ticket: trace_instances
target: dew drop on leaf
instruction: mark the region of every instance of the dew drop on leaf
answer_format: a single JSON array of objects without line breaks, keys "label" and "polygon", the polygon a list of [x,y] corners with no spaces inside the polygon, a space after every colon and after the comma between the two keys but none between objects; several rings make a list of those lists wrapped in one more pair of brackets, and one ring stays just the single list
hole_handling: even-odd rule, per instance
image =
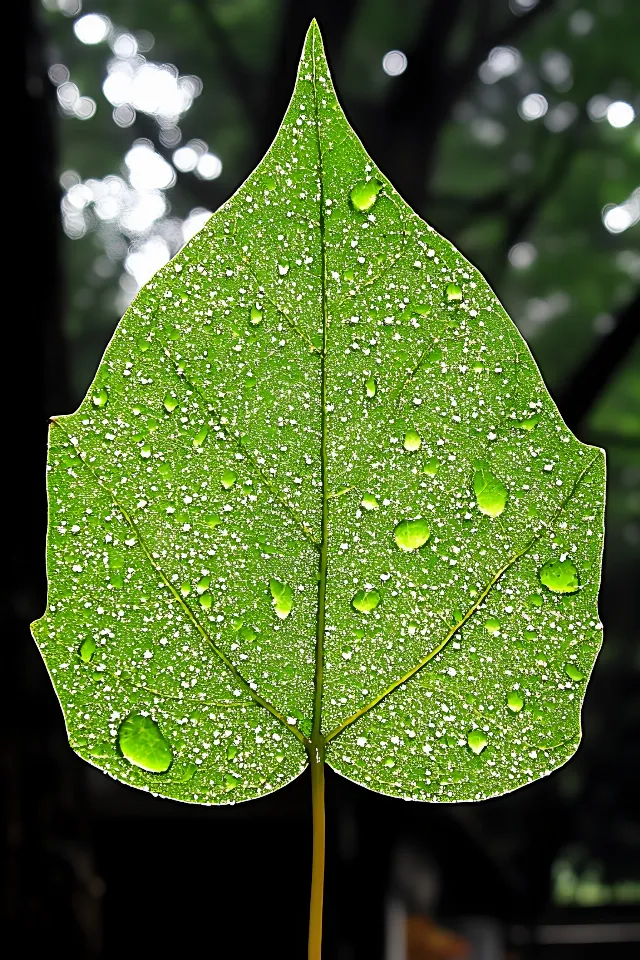
[{"label": "dew drop on leaf", "polygon": [[439,462],[436,457],[432,457],[426,461],[423,467],[423,473],[429,476],[436,476],[438,472],[439,468]]},{"label": "dew drop on leaf", "polygon": [[176,772],[175,779],[177,783],[185,783],[191,780],[194,776],[198,768],[194,762],[187,762]]},{"label": "dew drop on leaf", "polygon": [[238,750],[237,745],[233,744],[228,744],[226,751],[226,756],[227,760],[233,760],[237,756]]},{"label": "dew drop on leaf", "polygon": [[540,594],[536,593],[529,596],[529,602],[533,607],[537,608],[541,608],[543,605],[543,598]]},{"label": "dew drop on leaf", "polygon": [[291,587],[275,579],[271,579],[269,583],[269,587],[272,597],[272,602],[277,616],[281,619],[286,619],[291,612],[293,605],[293,591]]},{"label": "dew drop on leaf", "polygon": [[485,621],[484,626],[485,630],[491,634],[495,634],[499,632],[501,625],[499,620],[495,617],[490,617]]},{"label": "dew drop on leaf", "polygon": [[379,509],[379,504],[377,500],[373,494],[367,492],[363,496],[361,503],[361,506],[366,510],[370,511]]},{"label": "dew drop on leaf", "polygon": [[445,292],[448,300],[451,301],[458,301],[462,299],[462,290],[460,286],[452,282],[447,284]]},{"label": "dew drop on leaf", "polygon": [[400,522],[396,527],[394,531],[395,542],[400,549],[404,551],[413,551],[418,549],[426,543],[430,535],[430,529],[426,520],[422,518],[406,519]]},{"label": "dew drop on leaf", "polygon": [[92,400],[94,406],[99,407],[103,407],[107,404],[108,400],[108,393],[106,388],[102,387],[93,395]]},{"label": "dew drop on leaf", "polygon": [[415,429],[410,429],[405,434],[403,445],[407,451],[414,452],[420,449],[421,445],[421,437]]},{"label": "dew drop on leaf", "polygon": [[480,755],[487,745],[487,737],[480,729],[474,729],[467,736],[467,743],[474,754]]},{"label": "dew drop on leaf", "polygon": [[231,791],[238,787],[241,782],[240,778],[233,775],[229,773],[226,773],[224,779],[225,789],[226,793]]},{"label": "dew drop on leaf", "polygon": [[510,710],[515,713],[520,712],[524,704],[524,699],[519,690],[511,690],[507,696],[507,705]]},{"label": "dew drop on leaf", "polygon": [[202,446],[207,436],[209,431],[207,426],[202,426],[196,435],[193,440],[193,447],[198,448]]},{"label": "dew drop on leaf", "polygon": [[263,317],[263,312],[261,308],[255,306],[250,309],[250,320],[251,324],[255,325],[259,325],[262,321]]},{"label": "dew drop on leaf", "polygon": [[364,181],[359,181],[352,189],[350,193],[350,199],[354,209],[360,212],[367,212],[373,207],[381,190],[383,185],[379,180],[374,178]]},{"label": "dew drop on leaf", "polygon": [[369,377],[365,382],[365,386],[366,396],[370,398],[374,397],[376,393],[376,382],[373,377]]},{"label": "dew drop on leaf", "polygon": [[522,429],[528,431],[534,430],[541,418],[541,414],[538,413],[522,420],[517,423],[517,426]]},{"label": "dew drop on leaf", "polygon": [[507,487],[492,474],[486,461],[475,461],[475,469],[473,482],[474,491],[480,512],[492,518],[499,516],[504,510],[507,498]]},{"label": "dew drop on leaf", "polygon": [[585,674],[581,671],[580,671],[574,664],[570,663],[565,666],[565,673],[571,680],[576,681],[580,681],[585,678]]},{"label": "dew drop on leaf", "polygon": [[164,397],[163,401],[163,405],[165,409],[168,413],[172,413],[176,409],[179,404],[179,400],[171,392],[167,392]]},{"label": "dew drop on leaf", "polygon": [[199,603],[203,609],[208,610],[211,608],[213,602],[213,598],[211,593],[207,591],[199,596]]},{"label": "dew drop on leaf", "polygon": [[356,593],[352,599],[351,603],[354,609],[360,612],[365,613],[371,612],[379,605],[381,598],[379,591],[375,589],[368,590],[360,589]]},{"label": "dew drop on leaf", "polygon": [[124,757],[136,766],[153,773],[162,773],[168,770],[173,758],[172,750],[168,742],[161,732],[157,723],[149,717],[138,713],[132,713],[121,724],[118,733],[118,744]]},{"label": "dew drop on leaf", "polygon": [[223,471],[221,479],[222,486],[226,489],[230,489],[235,483],[237,479],[237,474],[231,469],[228,468]]},{"label": "dew drop on leaf", "polygon": [[84,663],[89,663],[91,660],[97,648],[96,640],[92,637],[86,637],[79,646],[78,652],[81,659]]},{"label": "dew drop on leaf", "polygon": [[209,514],[204,517],[204,523],[211,529],[215,529],[222,521],[218,514]]},{"label": "dew drop on leaf", "polygon": [[539,574],[540,582],[551,591],[557,593],[574,593],[578,591],[580,585],[579,581],[578,572],[574,564],[569,558],[565,557],[564,559],[555,559],[547,561],[541,568]]}]

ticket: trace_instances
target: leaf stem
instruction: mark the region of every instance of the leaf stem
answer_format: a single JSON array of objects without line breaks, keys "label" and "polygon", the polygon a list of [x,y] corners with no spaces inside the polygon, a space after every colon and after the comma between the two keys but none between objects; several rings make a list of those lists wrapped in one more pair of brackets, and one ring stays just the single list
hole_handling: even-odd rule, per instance
[{"label": "leaf stem", "polygon": [[323,902],[325,859],[325,777],[324,770],[325,756],[324,737],[313,737],[308,749],[309,763],[311,771],[312,803],[313,833],[313,851],[308,950],[308,960],[321,960]]}]

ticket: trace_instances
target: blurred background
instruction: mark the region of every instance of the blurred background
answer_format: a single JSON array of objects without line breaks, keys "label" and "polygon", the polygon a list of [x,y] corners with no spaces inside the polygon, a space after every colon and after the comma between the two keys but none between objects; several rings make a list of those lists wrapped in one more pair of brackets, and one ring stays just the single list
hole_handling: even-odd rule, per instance
[{"label": "blurred background", "polygon": [[44,472],[47,418],[76,408],[121,314],[141,285],[187,241],[255,166],[275,134],[291,93],[304,33],[312,16],[318,16],[339,96],[364,144],[412,206],[483,271],[525,337],[568,424],[582,440],[607,448],[609,476],[607,537],[601,609],[606,639],[585,699],[583,745],[571,763],[542,782],[483,804],[418,805],[376,796],[328,772],[327,797],[329,822],[325,951],[328,960],[511,960],[637,957],[640,938],[640,638],[638,602],[640,523],[640,5],[635,0],[396,0],[25,0],[10,5],[19,22],[4,37],[23,51],[19,78],[6,61],[4,94],[16,102],[4,183],[17,209],[4,220],[15,241],[16,302],[5,322],[6,395],[19,402],[4,425],[12,490],[5,502],[6,681],[15,699],[1,728],[5,807],[4,908],[15,938],[10,957],[62,946],[67,957],[101,960],[147,952],[162,956],[202,949],[209,955],[305,957],[310,855],[310,794],[307,776],[256,804],[204,809],[156,799],[105,778],[70,752],[58,704],[27,627],[44,608]]}]

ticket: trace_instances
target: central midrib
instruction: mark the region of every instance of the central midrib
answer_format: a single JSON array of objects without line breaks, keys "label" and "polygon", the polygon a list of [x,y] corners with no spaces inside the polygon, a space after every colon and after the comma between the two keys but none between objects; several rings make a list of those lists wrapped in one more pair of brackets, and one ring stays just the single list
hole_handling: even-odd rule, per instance
[{"label": "central midrib", "polygon": [[317,36],[314,31],[312,42],[312,64],[314,115],[318,155],[320,252],[321,278],[321,296],[323,325],[321,363],[321,472],[322,506],[321,535],[318,592],[318,607],[316,631],[314,693],[311,742],[316,748],[322,741],[321,725],[322,713],[325,619],[328,556],[328,497],[326,439],[326,362],[328,322],[326,292],[326,261],[324,205],[324,181],[318,111],[318,95],[316,83],[316,44]]}]

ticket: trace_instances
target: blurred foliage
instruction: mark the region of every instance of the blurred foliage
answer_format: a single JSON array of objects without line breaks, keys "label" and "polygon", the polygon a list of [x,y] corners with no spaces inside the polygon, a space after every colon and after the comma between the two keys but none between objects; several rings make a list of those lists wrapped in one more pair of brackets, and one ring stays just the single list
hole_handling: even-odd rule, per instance
[{"label": "blurred foliage", "polygon": [[[95,100],[96,113],[87,121],[60,112],[60,172],[76,171],[78,183],[117,174],[127,183],[125,156],[139,137],[170,162],[176,147],[198,137],[223,162],[220,177],[208,181],[191,172],[176,172],[176,184],[163,192],[167,212],[138,233],[99,221],[92,201],[83,208],[83,236],[65,239],[68,303],[66,319],[76,396],[82,395],[118,318],[136,288],[129,257],[156,236],[172,256],[184,240],[183,223],[194,209],[212,210],[238,187],[274,136],[293,85],[295,64],[309,16],[318,15],[339,96],[352,123],[397,187],[441,233],[453,241],[486,275],[526,338],[552,391],[558,395],[588,355],[606,340],[640,283],[640,122],[633,112],[640,112],[640,4],[635,0],[496,0],[487,5],[466,0],[350,0],[310,4],[288,0],[98,0],[43,0],[50,64],[64,64],[82,94]],[[625,800],[618,811],[617,838],[605,840],[603,822],[611,817],[612,792],[625,796],[625,782],[640,760],[639,707],[628,694],[640,668],[634,585],[640,536],[640,354],[635,344],[593,404],[586,403],[579,436],[607,448],[609,477],[608,529],[602,614],[605,622],[605,646],[587,702],[585,744],[567,772],[558,775],[559,792],[586,805],[576,830],[584,844],[622,849],[625,823],[638,819]],[[111,48],[124,33],[148,47],[146,61],[175,65],[182,75],[199,76],[203,90],[168,132],[182,139],[171,146],[156,120],[139,110],[132,126],[118,127],[101,86],[117,59]],[[73,32],[76,19],[94,11],[109,18],[112,30],[102,43],[84,45]],[[407,53],[407,74],[389,77],[381,67],[384,53],[395,48]],[[631,106],[631,123],[617,126],[607,119],[607,107],[620,101]],[[637,825],[635,847],[619,855],[627,864],[640,861]],[[526,119],[527,103],[542,105],[538,119]],[[610,710],[611,696],[621,698],[621,709]]]}]

